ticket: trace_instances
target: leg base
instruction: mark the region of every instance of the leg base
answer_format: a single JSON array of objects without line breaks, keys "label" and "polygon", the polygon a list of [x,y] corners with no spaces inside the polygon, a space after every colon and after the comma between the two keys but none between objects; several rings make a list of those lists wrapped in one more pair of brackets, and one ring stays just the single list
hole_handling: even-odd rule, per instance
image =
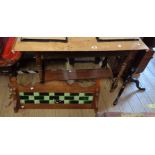
[{"label": "leg base", "polygon": [[131,82],[134,82],[135,83],[137,88],[142,91],[145,91],[147,89],[140,87],[140,83],[139,80],[132,78],[131,77]]}]

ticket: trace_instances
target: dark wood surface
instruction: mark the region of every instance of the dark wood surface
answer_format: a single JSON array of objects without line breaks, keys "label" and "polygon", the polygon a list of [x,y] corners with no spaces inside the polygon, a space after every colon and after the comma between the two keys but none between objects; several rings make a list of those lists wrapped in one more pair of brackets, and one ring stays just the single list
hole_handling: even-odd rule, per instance
[{"label": "dark wood surface", "polygon": [[35,104],[26,104],[22,105],[21,103],[20,108],[21,109],[94,109],[94,106],[91,104],[86,104],[82,105],[78,104],[37,104],[39,105]]},{"label": "dark wood surface", "polygon": [[96,92],[96,88],[95,84],[92,86],[83,87],[81,86],[76,82],[72,84],[69,84],[65,82],[59,81],[50,81],[52,82],[47,82],[43,84],[39,83],[38,83],[34,85],[18,85],[18,87],[19,91],[24,92],[38,92],[36,91],[43,92],[51,91],[56,92],[70,92],[74,93],[81,92]]},{"label": "dark wood surface", "polygon": [[153,57],[154,51],[150,49],[149,50],[145,50],[147,51],[142,55],[142,57],[138,59],[136,59],[138,63],[135,73],[136,74],[142,73],[145,69],[150,61]]},{"label": "dark wood surface", "polygon": [[46,81],[59,80],[61,81],[66,80],[76,80],[97,79],[108,78],[112,78],[112,73],[110,69],[83,69],[79,70],[70,70],[72,71],[65,70],[61,70],[53,71],[47,70],[45,73],[45,81],[48,82]]}]

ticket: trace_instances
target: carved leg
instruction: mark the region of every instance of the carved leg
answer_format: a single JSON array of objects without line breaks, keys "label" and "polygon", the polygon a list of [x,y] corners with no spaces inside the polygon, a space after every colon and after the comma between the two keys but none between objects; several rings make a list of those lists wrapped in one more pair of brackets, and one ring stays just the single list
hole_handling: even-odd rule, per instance
[{"label": "carved leg", "polygon": [[135,83],[137,88],[140,90],[145,91],[147,89],[140,87],[140,83],[139,80],[132,78],[131,77],[131,82],[134,82]]},{"label": "carved leg", "polygon": [[95,116],[97,116],[98,112],[98,105],[99,101],[100,87],[100,80],[96,80],[96,91],[94,99],[93,107],[95,112]]},{"label": "carved leg", "polygon": [[117,88],[118,84],[118,78],[114,78],[112,82],[112,83],[111,87],[110,92],[112,92]]},{"label": "carved leg", "polygon": [[[116,76],[114,80],[113,81],[112,86],[110,92],[114,91],[116,88],[117,88],[119,79],[122,77],[126,70],[128,70],[128,69],[130,65],[129,65],[134,58],[135,54],[136,53],[131,53],[133,52],[129,53],[128,55],[121,66],[121,68],[117,76],[117,78]],[[128,74],[127,76],[129,76]]]},{"label": "carved leg", "polygon": [[108,64],[108,57],[104,57],[106,58],[100,58],[100,61],[98,63],[100,68],[107,68]]},{"label": "carved leg", "polygon": [[113,105],[117,105],[119,99],[122,94],[123,93],[126,86],[128,82],[128,80],[126,80],[123,84],[116,98],[113,103]]},{"label": "carved leg", "polygon": [[134,82],[135,83],[137,88],[140,90],[145,91],[145,88],[141,88],[138,80],[134,79],[130,77],[128,77],[128,78],[123,84],[120,90],[116,99],[114,100],[113,105],[117,105],[117,103],[125,88],[128,82]]},{"label": "carved leg", "polygon": [[98,101],[99,95],[100,94],[96,93],[94,103],[92,106],[94,110],[95,114],[95,118],[97,116],[98,110]]},{"label": "carved leg", "polygon": [[103,68],[107,68],[108,60],[108,58],[107,57],[103,60],[101,68],[102,67]]},{"label": "carved leg", "polygon": [[18,77],[10,77],[10,81],[11,93],[10,91],[11,95],[10,93],[11,96],[10,96],[12,99],[11,103],[15,104],[14,105],[14,112],[18,112],[18,111],[20,108],[20,102],[18,89],[17,78]]},{"label": "carved leg", "polygon": [[40,80],[40,83],[44,83],[45,79],[44,77],[45,75],[45,68],[43,60],[41,53],[37,53],[36,58],[36,63],[38,67]]}]

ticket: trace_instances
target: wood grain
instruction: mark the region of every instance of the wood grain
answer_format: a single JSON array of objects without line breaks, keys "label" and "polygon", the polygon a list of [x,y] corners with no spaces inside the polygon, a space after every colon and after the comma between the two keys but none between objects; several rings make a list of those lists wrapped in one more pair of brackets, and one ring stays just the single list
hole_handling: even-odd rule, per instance
[{"label": "wood grain", "polygon": [[111,73],[110,69],[83,69],[79,70],[70,70],[72,71],[65,70],[61,70],[53,71],[47,70],[45,73],[45,81],[60,80],[60,81],[67,80],[82,80],[87,79],[85,80],[92,79],[97,79],[108,78],[112,78],[112,71]]},{"label": "wood grain", "polygon": [[56,52],[69,51],[73,52],[80,51],[102,51],[118,51],[127,50],[131,51],[136,50],[147,50],[148,48],[143,42],[141,39],[138,41],[130,41],[108,42],[97,42],[96,38],[94,37],[69,37],[68,39],[68,43],[49,42],[44,43],[40,42],[21,42],[20,39],[17,39],[16,43],[13,49],[14,51],[18,51],[25,52],[23,51],[32,52],[46,52]]}]

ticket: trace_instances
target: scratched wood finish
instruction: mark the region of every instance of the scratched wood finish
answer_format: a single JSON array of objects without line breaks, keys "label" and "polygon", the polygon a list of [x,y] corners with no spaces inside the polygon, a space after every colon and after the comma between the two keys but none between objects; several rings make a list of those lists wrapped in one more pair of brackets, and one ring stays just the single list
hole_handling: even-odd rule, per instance
[{"label": "scratched wood finish", "polygon": [[[75,93],[82,92],[92,92],[92,93],[96,91],[96,87],[95,85],[88,87],[83,87],[78,84],[79,83],[67,84],[66,82],[54,81],[50,81],[52,82],[47,82],[43,84],[38,83],[33,86],[33,85],[21,86],[23,85],[18,85],[19,90],[24,92],[33,92],[37,91],[42,92],[50,91],[57,92],[64,92],[62,91],[67,92]],[[33,91],[31,88],[33,87]]]},{"label": "scratched wood finish", "polygon": [[68,39],[68,43],[50,42],[43,43],[41,42],[22,42],[21,43],[20,38],[18,38],[15,45],[13,49],[15,51],[20,51],[39,52],[48,52],[46,51],[52,52],[56,52],[69,51],[73,52],[80,51],[115,51],[115,52],[123,50],[127,50],[131,51],[136,50],[147,50],[148,48],[143,42],[141,39],[138,41],[127,41],[109,42],[97,42],[96,38],[94,37],[69,37]]},{"label": "scratched wood finish", "polygon": [[112,71],[111,73],[110,69],[83,69],[79,70],[74,70],[70,71],[64,70],[65,71],[61,70],[53,71],[47,70],[45,73],[45,81],[60,80],[60,81],[65,80],[82,80],[87,79],[85,80],[92,79],[98,79],[107,78],[111,77],[112,79]]}]

